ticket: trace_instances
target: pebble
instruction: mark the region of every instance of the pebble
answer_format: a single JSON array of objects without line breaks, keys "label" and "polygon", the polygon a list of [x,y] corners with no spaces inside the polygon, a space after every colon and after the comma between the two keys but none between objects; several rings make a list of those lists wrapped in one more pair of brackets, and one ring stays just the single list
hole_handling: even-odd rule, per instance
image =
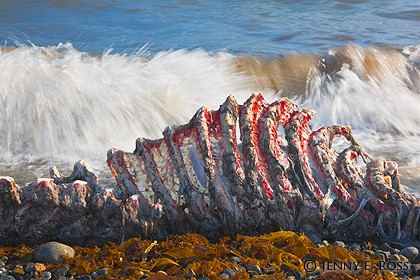
[{"label": "pebble", "polygon": [[[90,275],[83,275],[76,277],[76,280],[91,280],[92,279]],[[141,277],[140,279],[142,279]]]},{"label": "pebble", "polygon": [[257,274],[262,274],[261,268],[257,265],[249,263],[245,263],[247,264],[244,264],[244,268],[245,267],[247,271],[251,271],[251,272],[253,271],[259,273]]},{"label": "pebble", "polygon": [[242,262],[241,258],[240,258],[236,256],[233,256],[228,259],[230,262],[238,263],[242,263]]},{"label": "pebble", "polygon": [[13,276],[9,275],[0,275],[0,280],[15,280],[15,278]]},{"label": "pebble", "polygon": [[229,275],[224,272],[219,275],[219,279],[230,279]]},{"label": "pebble", "polygon": [[394,249],[387,243],[384,243],[380,245],[379,248],[380,249],[384,251],[389,251]]},{"label": "pebble", "polygon": [[400,256],[397,254],[392,254],[389,258],[388,260],[391,262],[400,262],[401,260]]},{"label": "pebble", "polygon": [[65,266],[63,266],[58,268],[54,271],[54,275],[61,276],[65,276],[67,273],[69,269],[69,267]]},{"label": "pebble", "polygon": [[390,242],[390,246],[395,249],[401,250],[405,248],[407,246],[404,246],[404,244],[397,242]]},{"label": "pebble", "polygon": [[74,257],[75,252],[73,248],[64,244],[57,242],[47,242],[37,247],[34,251],[34,255],[35,261],[45,263],[52,263],[56,264],[61,262],[65,259],[61,256],[64,256],[70,258]]},{"label": "pebble", "polygon": [[354,243],[350,245],[349,249],[353,251],[357,251],[357,252],[361,251],[361,247],[358,243]]},{"label": "pebble", "polygon": [[231,268],[228,268],[223,272],[229,276],[229,278],[231,278],[235,275],[235,271]]},{"label": "pebble", "polygon": [[374,254],[374,251],[370,250],[362,250],[362,254],[363,253],[367,254],[371,256]]},{"label": "pebble", "polygon": [[420,275],[420,264],[412,264],[411,266],[411,270],[412,270],[414,275]]},{"label": "pebble", "polygon": [[371,256],[374,258],[378,259],[383,262],[387,260],[386,259],[385,254],[384,254],[380,252],[376,252]]},{"label": "pebble", "polygon": [[412,259],[416,258],[419,254],[419,250],[416,247],[412,246],[411,246],[403,248],[400,252],[400,254],[408,258],[408,259]]},{"label": "pebble", "polygon": [[191,278],[196,278],[197,276],[193,269],[189,268],[186,276],[190,279]]},{"label": "pebble", "polygon": [[335,240],[334,245],[344,248],[345,247],[345,243],[341,241],[336,241]]},{"label": "pebble", "polygon": [[47,271],[43,273],[43,276],[45,280],[47,280],[51,279],[52,276],[51,272]]},{"label": "pebble", "polygon": [[98,270],[98,275],[107,275],[109,272],[109,268],[100,268],[102,269]]}]

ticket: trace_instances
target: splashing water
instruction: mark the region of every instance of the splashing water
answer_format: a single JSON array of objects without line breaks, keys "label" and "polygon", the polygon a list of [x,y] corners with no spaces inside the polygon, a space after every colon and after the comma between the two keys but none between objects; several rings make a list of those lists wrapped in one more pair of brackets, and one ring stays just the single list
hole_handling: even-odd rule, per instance
[{"label": "splashing water", "polygon": [[76,51],[70,44],[61,44],[56,47],[22,47],[1,54],[0,69],[2,75],[0,85],[0,104],[3,109],[0,118],[0,147],[2,162],[9,162],[19,163],[23,160],[32,161],[47,160],[50,164],[58,160],[71,162],[83,158],[94,163],[104,163],[107,150],[115,145],[132,151],[135,139],[139,136],[158,137],[167,125],[187,122],[197,109],[204,104],[214,107],[221,103],[229,92],[241,93],[245,79],[231,74],[230,55],[225,53],[211,54],[199,50],[191,52],[182,51],[162,52],[150,57],[143,53],[128,55],[105,53],[99,57]]}]

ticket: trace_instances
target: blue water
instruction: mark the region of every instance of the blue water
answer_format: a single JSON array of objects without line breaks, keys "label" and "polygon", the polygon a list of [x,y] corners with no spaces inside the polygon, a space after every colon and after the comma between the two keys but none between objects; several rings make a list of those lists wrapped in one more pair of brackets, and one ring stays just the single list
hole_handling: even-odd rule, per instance
[{"label": "blue water", "polygon": [[366,46],[380,44],[386,44],[401,48],[419,42],[420,18],[420,2],[416,0],[382,1],[345,0],[335,1],[325,0],[315,1],[309,0],[233,1],[198,1],[193,0],[171,1],[85,1],[77,0],[34,1],[23,0],[19,1],[0,1],[0,44],[9,45],[20,43],[47,46],[70,42],[78,50],[94,53],[102,53],[105,49],[112,48],[115,53],[131,53],[146,45],[152,53],[159,51],[173,49],[191,49],[202,48],[208,51],[218,51],[222,50],[232,53],[275,55],[293,52],[324,53],[329,49],[351,44]]},{"label": "blue water", "polygon": [[111,176],[105,162],[107,150],[114,146],[132,152],[137,136],[160,137],[165,126],[186,123],[201,105],[215,109],[232,93],[242,102],[254,91],[259,90],[271,101],[282,96],[290,97],[300,105],[318,111],[312,122],[313,128],[333,124],[351,125],[360,143],[375,157],[382,155],[399,162],[402,183],[420,195],[420,2],[416,0],[382,1],[345,0],[335,1],[320,0],[220,1],[93,1],[71,0],[37,1],[0,1],[0,175],[13,176],[20,185],[48,174],[48,167],[55,164],[68,173],[75,161],[85,158],[102,177]]}]

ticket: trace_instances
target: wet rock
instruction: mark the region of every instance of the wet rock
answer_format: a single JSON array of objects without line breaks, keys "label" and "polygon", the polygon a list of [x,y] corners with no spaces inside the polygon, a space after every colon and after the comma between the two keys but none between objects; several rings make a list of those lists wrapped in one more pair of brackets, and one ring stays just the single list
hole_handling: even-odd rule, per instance
[{"label": "wet rock", "polygon": [[73,248],[64,244],[57,242],[47,242],[37,247],[34,251],[34,257],[37,262],[48,263],[52,263],[56,264],[64,261],[65,258],[73,258],[75,253]]},{"label": "wet rock", "polygon": [[249,263],[246,263],[244,266],[248,272],[253,271],[259,273],[257,274],[262,274],[261,268],[257,265]]},{"label": "wet rock", "polygon": [[334,245],[344,248],[345,248],[345,243],[341,241],[336,241],[335,240]]},{"label": "wet rock", "polygon": [[376,252],[371,256],[374,258],[378,259],[383,262],[387,260],[386,259],[385,254],[384,254],[380,252]]},{"label": "wet rock", "polygon": [[219,275],[219,279],[226,279],[224,280],[229,279],[230,279],[229,275],[224,272]]},{"label": "wet rock", "polygon": [[186,276],[189,280],[191,278],[196,278],[197,276],[193,269],[189,268]]},{"label": "wet rock", "polygon": [[65,266],[63,266],[58,268],[54,271],[54,275],[61,276],[65,276],[67,273],[69,269],[69,267]]},{"label": "wet rock", "polygon": [[392,247],[397,249],[400,250],[404,249],[406,246],[403,244],[399,242],[390,242],[390,246],[392,246]]},{"label": "wet rock", "polygon": [[408,246],[410,247],[406,247],[400,251],[400,254],[408,258],[408,259],[412,259],[416,258],[419,254],[419,250],[416,247],[412,246]]},{"label": "wet rock", "polygon": [[98,270],[98,274],[99,276],[103,275],[107,275],[109,272],[109,268],[102,268]]},{"label": "wet rock", "polygon": [[401,260],[400,256],[397,254],[393,254],[389,257],[389,261],[392,262],[400,262]]},{"label": "wet rock", "polygon": [[52,276],[51,272],[47,271],[43,273],[43,276],[45,280],[47,280],[51,279]]},{"label": "wet rock", "polygon": [[76,280],[90,280],[93,278],[89,275],[83,275],[76,277]]},{"label": "wet rock", "polygon": [[389,251],[394,249],[387,243],[384,243],[380,245],[379,248],[380,249],[384,251]]},{"label": "wet rock", "polygon": [[361,247],[358,243],[354,243],[350,245],[349,248],[350,250],[359,252],[359,250],[360,252],[362,248]]},{"label": "wet rock", "polygon": [[420,264],[412,264],[411,266],[412,274],[415,275],[420,275]]},{"label": "wet rock", "polygon": [[372,256],[374,253],[374,251],[370,250],[364,250],[361,252],[369,255]]},{"label": "wet rock", "polygon": [[235,271],[231,268],[227,268],[224,272],[225,273],[230,277],[228,278],[232,278],[235,274]]},{"label": "wet rock", "polygon": [[15,280],[15,278],[11,275],[0,275],[0,280]]},{"label": "wet rock", "polygon": [[228,259],[228,260],[235,263],[242,263],[242,262],[241,258],[237,257],[238,256],[233,256]]}]

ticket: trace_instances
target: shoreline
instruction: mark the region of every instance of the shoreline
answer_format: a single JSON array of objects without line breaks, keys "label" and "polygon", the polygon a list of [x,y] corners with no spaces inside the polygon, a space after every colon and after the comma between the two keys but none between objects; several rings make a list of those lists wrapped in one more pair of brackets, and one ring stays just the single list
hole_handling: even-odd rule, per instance
[{"label": "shoreline", "polygon": [[0,247],[0,277],[8,275],[16,279],[181,279],[340,279],[411,279],[420,274],[420,259],[417,253],[401,247],[406,245],[395,243],[372,243],[367,241],[347,242],[337,241],[331,244],[325,240],[315,245],[308,237],[289,231],[280,231],[258,236],[237,235],[234,239],[226,236],[216,243],[212,243],[199,234],[174,235],[161,242],[135,238],[130,239],[120,244],[110,243],[101,247],[82,247],[74,246],[74,257],[63,258],[59,263],[45,263],[34,253],[38,247],[21,245],[16,247]]}]

